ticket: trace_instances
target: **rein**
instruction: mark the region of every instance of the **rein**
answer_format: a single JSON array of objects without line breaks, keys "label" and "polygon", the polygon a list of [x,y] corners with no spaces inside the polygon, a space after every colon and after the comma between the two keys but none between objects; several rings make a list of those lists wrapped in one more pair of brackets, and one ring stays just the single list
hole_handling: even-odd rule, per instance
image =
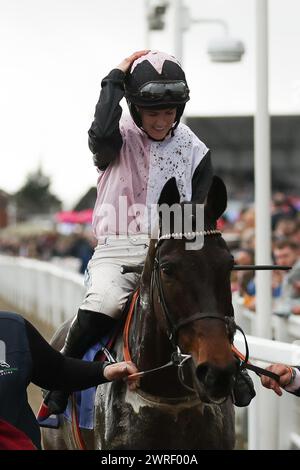
[{"label": "rein", "polygon": [[[246,356],[244,356],[233,344],[232,346],[232,350],[237,357],[241,360],[241,364],[240,367],[241,369],[245,368],[254,372],[259,376],[264,375],[269,377],[279,383],[281,377],[277,374],[263,368],[254,365],[246,359],[248,350],[248,346],[246,341],[245,340],[246,350]],[[240,331],[242,331],[241,328]]]},{"label": "rein", "polygon": [[232,268],[232,270],[277,270],[290,270],[291,268],[291,266],[274,265],[234,265]]},{"label": "rein", "polygon": [[[139,295],[139,288],[133,295],[128,313],[125,324],[123,338],[123,354],[125,361],[132,361],[129,346],[129,335],[130,327],[131,323],[137,303]],[[130,375],[129,378],[135,378],[142,377],[149,374],[166,368],[172,366],[182,367],[187,360],[192,357],[189,355],[182,354],[178,348],[177,352],[172,354],[171,359],[169,362],[159,367],[155,368],[149,370],[136,373]]]}]

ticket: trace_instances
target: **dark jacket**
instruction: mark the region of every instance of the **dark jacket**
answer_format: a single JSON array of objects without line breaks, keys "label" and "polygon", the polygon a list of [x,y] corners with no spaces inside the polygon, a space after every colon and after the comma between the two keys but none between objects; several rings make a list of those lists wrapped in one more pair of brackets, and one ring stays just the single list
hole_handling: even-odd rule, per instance
[{"label": "dark jacket", "polygon": [[89,138],[89,147],[93,154],[95,164],[99,169],[104,170],[118,155],[123,143],[119,127],[119,123],[122,113],[122,109],[119,103],[124,96],[124,85],[125,73],[118,69],[113,69],[108,76],[103,79],[101,83],[102,88],[99,99],[96,106],[94,120],[88,132]]},{"label": "dark jacket", "polygon": [[0,312],[0,417],[22,431],[30,438],[37,448],[41,448],[40,432],[39,427],[27,398],[27,387],[31,381],[38,386],[50,390],[60,390],[72,391],[85,389],[107,381],[103,375],[104,365],[99,362],[91,363],[77,359],[65,357],[50,346],[32,325],[17,314],[8,312]]}]

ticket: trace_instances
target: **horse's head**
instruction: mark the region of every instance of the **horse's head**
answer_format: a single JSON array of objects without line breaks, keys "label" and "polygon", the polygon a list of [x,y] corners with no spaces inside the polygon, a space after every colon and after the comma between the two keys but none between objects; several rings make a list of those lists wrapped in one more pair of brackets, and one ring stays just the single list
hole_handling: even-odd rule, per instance
[{"label": "horse's head", "polygon": [[[231,348],[234,333],[233,310],[231,300],[230,274],[233,266],[233,259],[224,240],[216,228],[217,220],[226,209],[227,195],[224,183],[215,176],[204,205],[204,231],[195,235],[195,225],[192,229],[194,233],[185,234],[183,228],[180,234],[174,229],[175,217],[171,223],[170,233],[161,233],[155,250],[152,251],[154,257],[152,277],[152,289],[154,309],[157,323],[170,336],[174,348],[178,345],[182,353],[191,355],[190,363],[193,377],[193,386],[203,401],[212,402],[222,402],[230,393],[234,383],[237,367]],[[167,203],[169,205],[179,203],[179,195],[174,177],[164,189],[161,195],[159,204]],[[196,224],[196,205],[202,203],[195,189],[189,209],[193,211],[191,217]],[[191,243],[199,241],[203,235],[203,247],[195,250]],[[160,226],[162,230],[162,217],[160,211]],[[190,245],[186,244],[189,237],[195,237],[190,239]],[[180,203],[182,210],[186,203]]]}]

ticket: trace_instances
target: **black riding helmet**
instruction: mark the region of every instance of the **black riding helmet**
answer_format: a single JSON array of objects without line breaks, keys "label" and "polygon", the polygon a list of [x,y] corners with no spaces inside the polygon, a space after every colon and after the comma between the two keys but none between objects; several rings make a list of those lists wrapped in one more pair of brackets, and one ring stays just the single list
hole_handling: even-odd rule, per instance
[{"label": "black riding helmet", "polygon": [[152,51],[136,60],[132,65],[131,69],[127,74],[125,80],[125,95],[132,118],[139,128],[142,126],[141,118],[135,106],[154,109],[164,109],[172,107],[176,107],[177,111],[173,129],[175,129],[179,123],[185,107],[186,102],[189,100],[189,89],[186,81],[185,74],[176,58],[160,51]]}]

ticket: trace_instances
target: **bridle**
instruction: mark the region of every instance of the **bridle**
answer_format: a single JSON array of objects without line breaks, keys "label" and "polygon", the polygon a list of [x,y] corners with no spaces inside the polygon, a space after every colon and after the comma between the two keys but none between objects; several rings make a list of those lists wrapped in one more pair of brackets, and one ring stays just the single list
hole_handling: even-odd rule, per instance
[{"label": "bridle", "polygon": [[[159,367],[134,374],[138,378],[146,375],[171,366],[176,366],[178,371],[178,377],[182,385],[190,391],[196,392],[196,390],[187,385],[184,381],[183,369],[183,365],[193,357],[189,354],[183,354],[178,345],[178,331],[183,327],[195,321],[208,319],[222,321],[225,325],[228,338],[234,353],[239,362],[237,371],[246,368],[251,370],[259,375],[265,375],[279,382],[279,375],[249,363],[249,350],[246,336],[241,327],[236,324],[233,316],[227,316],[221,317],[210,313],[200,312],[196,312],[185,318],[176,322],[172,317],[166,302],[161,278],[160,251],[160,247],[165,240],[184,238],[190,240],[196,237],[221,236],[221,230],[211,229],[200,231],[172,233],[166,234],[159,237],[155,246],[155,255],[151,277],[150,288],[150,297],[152,305],[154,305],[154,286],[157,289],[158,301],[161,306],[167,325],[167,332],[168,338],[171,343],[173,351],[169,362]],[[237,329],[242,333],[245,344],[245,355],[243,356],[233,345],[233,340]],[[270,266],[259,266],[255,265],[243,266],[236,265],[231,269],[236,270],[241,269],[245,270],[274,269],[288,269],[288,267],[278,266],[274,265]],[[124,273],[132,271],[141,273],[140,268],[127,266],[123,266],[121,272]]]},{"label": "bridle", "polygon": [[164,240],[184,238],[193,238],[197,236],[217,236],[222,234],[219,230],[205,230],[200,232],[174,233],[164,235],[159,238],[156,245],[156,252],[154,260],[153,271],[151,278],[150,295],[153,306],[153,297],[154,285],[156,286],[158,295],[158,300],[161,305],[167,324],[167,334],[174,350],[178,352],[178,346],[177,342],[179,329],[195,321],[209,319],[219,320],[225,323],[228,336],[232,343],[236,329],[236,325],[233,318],[229,316],[222,317],[208,313],[196,312],[189,316],[176,322],[171,315],[166,302],[161,279],[160,268],[160,252],[159,248]]},{"label": "bridle", "polygon": [[[199,236],[203,237],[208,236],[221,236],[221,231],[213,229],[207,230],[193,232],[173,233],[162,235],[157,241],[150,288],[150,297],[153,306],[154,286],[157,288],[158,301],[161,306],[167,325],[167,334],[172,346],[173,352],[171,356],[171,361],[178,369],[178,377],[182,385],[189,390],[195,392],[196,390],[185,383],[183,372],[183,364],[192,358],[192,355],[182,353],[178,345],[178,333],[181,328],[195,321],[211,319],[212,320],[218,320],[225,323],[227,334],[231,345],[237,328],[241,331],[246,341],[244,333],[236,324],[232,316],[221,317],[210,313],[200,312],[196,312],[178,321],[174,320],[167,305],[165,297],[161,278],[160,261],[160,247],[163,241],[173,239],[192,239]],[[247,345],[246,351],[249,349]]]}]

